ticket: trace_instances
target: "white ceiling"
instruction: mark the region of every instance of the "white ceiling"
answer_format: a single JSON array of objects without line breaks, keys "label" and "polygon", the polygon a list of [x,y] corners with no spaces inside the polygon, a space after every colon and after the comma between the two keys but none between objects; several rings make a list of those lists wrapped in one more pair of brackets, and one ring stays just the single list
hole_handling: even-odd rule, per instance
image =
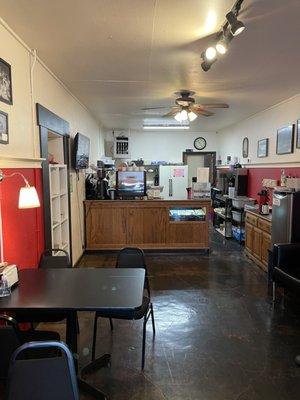
[{"label": "white ceiling", "polygon": [[144,107],[165,106],[173,105],[175,90],[190,89],[196,91],[198,102],[228,102],[230,110],[216,110],[216,115],[209,118],[201,117],[191,124],[193,128],[203,131],[215,131],[232,124],[300,92],[300,75],[299,71],[300,55],[298,48],[300,33],[300,0],[245,0],[240,17],[247,27],[243,34],[233,40],[228,53],[214,64],[209,72],[202,72],[200,55],[224,21],[226,12],[231,8],[234,0],[39,0],[0,0],[0,15],[30,47],[37,49],[39,56],[107,128],[140,128],[146,119],[157,118],[160,114],[144,113],[140,109]]}]

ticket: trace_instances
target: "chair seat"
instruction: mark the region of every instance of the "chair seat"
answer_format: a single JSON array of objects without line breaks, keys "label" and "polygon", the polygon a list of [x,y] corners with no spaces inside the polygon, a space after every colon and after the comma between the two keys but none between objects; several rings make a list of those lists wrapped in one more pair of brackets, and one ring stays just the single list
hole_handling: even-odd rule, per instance
[{"label": "chair seat", "polygon": [[149,308],[150,303],[150,299],[148,297],[144,296],[143,298],[143,302],[141,308],[134,312],[130,311],[130,312],[122,310],[118,310],[114,311],[110,310],[98,312],[96,312],[96,316],[99,318],[110,318],[114,319],[137,320],[142,319],[147,312]]},{"label": "chair seat", "polygon": [[300,290],[300,270],[295,269],[292,273],[292,276],[290,273],[283,270],[277,267],[276,267],[273,272],[273,278],[275,281],[279,281],[282,285],[287,285],[296,290]]}]

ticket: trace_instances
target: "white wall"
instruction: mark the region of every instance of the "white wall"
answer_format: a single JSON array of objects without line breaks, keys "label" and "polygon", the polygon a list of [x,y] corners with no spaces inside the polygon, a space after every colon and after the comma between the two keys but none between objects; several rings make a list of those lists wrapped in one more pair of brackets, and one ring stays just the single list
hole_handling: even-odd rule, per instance
[{"label": "white wall", "polygon": [[[276,145],[277,129],[289,124],[296,124],[298,119],[300,119],[300,94],[296,96],[257,114],[245,120],[227,128],[219,131],[217,135],[219,146],[219,151],[218,153],[221,157],[223,165],[225,163],[227,155],[237,156],[242,164],[247,164],[247,159],[242,158],[242,142],[244,137],[248,137],[249,141],[249,154],[250,164],[296,163],[300,163],[300,150],[294,146],[294,153],[285,155],[276,155]],[[257,141],[265,138],[269,138],[269,156],[265,158],[257,158]],[[295,142],[296,140],[296,130],[295,131]]]},{"label": "white wall", "polygon": [[[196,151],[193,145],[195,138],[201,136],[205,138],[207,142],[207,146],[204,151],[216,151],[217,145],[217,136],[215,132],[208,133],[206,132],[192,132],[184,130],[182,131],[157,131],[153,132],[149,131],[130,131],[131,159],[143,158],[146,162],[150,161],[159,160],[173,162],[182,162],[182,153],[187,149],[193,149]],[[113,141],[111,131],[106,133],[106,140]]]},{"label": "white wall", "polygon": [[[13,106],[0,102],[0,110],[9,113],[9,145],[0,145],[0,156],[1,166],[5,168],[5,162],[9,163],[6,167],[14,167],[12,162],[6,161],[6,157],[19,157],[23,159],[24,167],[31,167],[30,159],[40,157],[39,142],[39,132],[36,123],[36,116],[32,114],[30,75],[31,62],[30,49],[0,20],[0,57],[11,64],[12,70],[13,96]],[[49,70],[38,61],[33,72],[34,102],[39,103],[70,123],[70,135],[73,136],[78,132],[90,137],[91,141],[91,162],[95,162],[104,151],[104,139],[98,122],[87,110]],[[82,201],[84,197],[84,181],[82,173],[78,181],[73,174],[73,191],[71,195],[72,215],[72,242],[73,258],[75,263],[82,253],[83,227],[83,218]]]}]

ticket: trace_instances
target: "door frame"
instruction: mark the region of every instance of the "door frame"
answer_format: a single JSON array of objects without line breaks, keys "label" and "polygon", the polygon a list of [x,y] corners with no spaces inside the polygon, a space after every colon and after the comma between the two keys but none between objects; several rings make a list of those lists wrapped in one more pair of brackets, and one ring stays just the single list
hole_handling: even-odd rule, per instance
[{"label": "door frame", "polygon": [[69,257],[72,265],[72,249],[71,208],[70,183],[70,134],[69,136],[70,128],[69,123],[38,103],[36,103],[37,123],[39,127],[40,147],[41,158],[45,158],[42,162],[42,175],[43,197],[44,232],[45,248],[52,248],[51,225],[51,213],[50,209],[51,205],[50,198],[49,165],[48,158],[48,130],[62,137],[63,143],[64,162],[67,166],[68,201],[69,213],[69,229],[70,251]]},{"label": "door frame", "polygon": [[212,185],[213,185],[216,179],[216,152],[214,151],[193,151],[189,152],[185,151],[182,154],[182,158],[183,164],[187,165],[187,156],[211,155],[213,159],[213,172],[212,170],[213,176],[213,181]]}]

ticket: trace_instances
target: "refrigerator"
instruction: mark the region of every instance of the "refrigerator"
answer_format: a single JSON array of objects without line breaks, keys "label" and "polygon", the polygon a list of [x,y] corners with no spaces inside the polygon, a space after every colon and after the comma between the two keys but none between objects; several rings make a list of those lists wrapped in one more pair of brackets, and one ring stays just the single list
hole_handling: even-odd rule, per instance
[{"label": "refrigerator", "polygon": [[281,243],[291,243],[300,242],[300,191],[296,192],[288,188],[281,188],[279,189],[275,189],[273,193],[272,216],[272,244]]},{"label": "refrigerator", "polygon": [[188,186],[188,166],[184,165],[160,165],[159,168],[159,185],[164,187],[163,188],[161,196],[166,200],[180,200],[187,199],[187,192],[186,190]]}]

